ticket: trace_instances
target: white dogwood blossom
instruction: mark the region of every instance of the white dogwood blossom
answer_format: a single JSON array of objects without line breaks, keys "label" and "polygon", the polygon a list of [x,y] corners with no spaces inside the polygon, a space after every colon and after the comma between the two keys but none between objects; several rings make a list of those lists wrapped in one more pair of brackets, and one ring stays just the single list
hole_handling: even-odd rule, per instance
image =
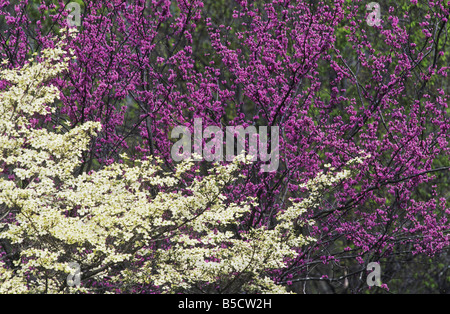
[{"label": "white dogwood blossom", "polygon": [[[0,217],[5,217],[0,225],[0,240],[9,245],[12,265],[6,263],[6,258],[0,258],[0,293],[39,293],[94,292],[98,291],[88,282],[105,280],[125,290],[132,285],[152,285],[164,292],[264,292],[279,293],[286,292],[285,288],[272,282],[269,271],[285,267],[287,259],[296,257],[297,249],[315,240],[296,233],[297,226],[310,222],[300,218],[316,200],[321,187],[329,186],[349,176],[349,171],[321,175],[306,184],[311,196],[292,205],[277,215],[275,225],[269,229],[263,226],[245,231],[239,229],[241,220],[258,204],[253,197],[239,203],[230,203],[224,195],[225,189],[239,179],[240,164],[251,162],[246,158],[236,158],[234,162],[227,165],[216,165],[211,173],[200,180],[188,180],[186,186],[180,182],[191,170],[194,160],[186,160],[179,165],[175,173],[166,171],[158,158],[143,160],[132,166],[122,154],[123,163],[116,163],[93,172],[76,174],[82,162],[82,153],[88,149],[91,137],[101,130],[100,123],[88,122],[77,126],[66,132],[31,127],[30,119],[34,114],[46,115],[54,112],[53,102],[60,96],[57,87],[43,83],[57,76],[67,69],[67,62],[71,56],[66,54],[61,43],[57,43],[56,48],[42,51],[42,62],[31,62],[22,68],[0,71],[0,79],[9,81],[9,86],[0,92],[0,163],[13,170],[14,180],[0,176]],[[80,265],[82,286],[68,286],[66,278],[72,273],[71,262]]]}]

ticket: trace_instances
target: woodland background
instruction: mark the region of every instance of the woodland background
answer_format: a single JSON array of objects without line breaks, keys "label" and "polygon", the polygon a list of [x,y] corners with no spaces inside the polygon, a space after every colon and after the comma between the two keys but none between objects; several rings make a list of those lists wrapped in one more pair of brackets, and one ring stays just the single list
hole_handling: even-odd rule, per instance
[{"label": "woodland background", "polygon": [[[172,127],[183,124],[192,128],[193,117],[201,117],[211,125],[278,125],[282,131],[280,167],[276,173],[258,173],[258,163],[244,169],[249,179],[233,187],[227,195],[233,201],[245,195],[256,196],[260,205],[240,224],[243,229],[273,224],[273,214],[285,208],[288,198],[303,198],[303,193],[296,186],[315,176],[326,163],[338,169],[362,151],[371,155],[354,178],[325,192],[319,205],[311,209],[307,216],[317,222],[312,230],[299,229],[300,233],[315,237],[319,241],[303,251],[291,266],[274,273],[280,283],[299,293],[450,293],[449,216],[450,181],[449,163],[450,113],[449,104],[450,80],[447,75],[450,66],[449,31],[449,5],[444,1],[400,1],[380,0],[382,26],[373,28],[366,23],[368,1],[330,0],[269,1],[219,0],[77,1],[81,5],[82,16],[79,36],[68,44],[78,58],[70,64],[67,74],[53,82],[61,91],[57,112],[44,120],[36,116],[35,126],[50,128],[60,126],[65,130],[87,121],[100,121],[104,128],[93,141],[77,173],[93,171],[120,159],[120,154],[126,152],[135,159],[151,155],[163,158],[167,170],[174,169],[169,150],[173,142],[168,136]],[[69,1],[0,1],[0,60],[8,60],[12,67],[23,66],[31,54],[53,45],[51,40],[67,22],[64,7]],[[366,287],[366,265],[372,261],[380,262],[382,281],[388,288]],[[205,175],[211,164],[199,163],[201,174]],[[2,177],[11,177],[11,169],[4,167]],[[1,249],[6,250],[7,243],[2,242]]]}]

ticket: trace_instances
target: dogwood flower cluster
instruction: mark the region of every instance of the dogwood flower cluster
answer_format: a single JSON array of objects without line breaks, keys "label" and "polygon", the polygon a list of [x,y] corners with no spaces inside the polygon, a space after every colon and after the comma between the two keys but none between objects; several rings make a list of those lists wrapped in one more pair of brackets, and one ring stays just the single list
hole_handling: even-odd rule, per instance
[{"label": "dogwood flower cluster", "polygon": [[[42,51],[41,62],[32,61],[21,69],[11,69],[0,72],[0,79],[8,81],[10,86],[0,92],[0,163],[14,172],[14,179],[0,176],[0,240],[11,248],[6,257],[0,257],[0,293],[27,293],[96,292],[93,282],[107,280],[124,289],[139,284],[153,285],[162,292],[286,292],[285,288],[274,283],[270,276],[270,270],[285,267],[287,259],[296,257],[296,249],[315,241],[298,233],[298,227],[313,222],[300,218],[317,197],[318,185],[328,186],[351,175],[349,171],[327,174],[312,180],[306,186],[312,191],[311,196],[279,213],[273,227],[262,226],[248,230],[241,228],[240,221],[258,203],[251,197],[240,203],[229,202],[223,192],[238,179],[240,164],[250,162],[249,157],[239,157],[227,165],[216,165],[208,175],[199,180],[192,180],[182,189],[181,181],[194,165],[193,159],[182,162],[174,173],[165,171],[161,159],[149,158],[133,165],[122,155],[124,163],[114,163],[98,171],[76,174],[82,160],[82,152],[87,150],[91,139],[102,128],[98,122],[88,122],[77,126],[66,132],[31,127],[30,119],[34,114],[46,115],[54,110],[53,103],[59,96],[58,88],[41,84],[59,75],[66,69],[69,58],[58,43],[54,49]],[[79,263],[81,271],[81,286],[70,286],[66,280],[73,270],[70,263]]]}]

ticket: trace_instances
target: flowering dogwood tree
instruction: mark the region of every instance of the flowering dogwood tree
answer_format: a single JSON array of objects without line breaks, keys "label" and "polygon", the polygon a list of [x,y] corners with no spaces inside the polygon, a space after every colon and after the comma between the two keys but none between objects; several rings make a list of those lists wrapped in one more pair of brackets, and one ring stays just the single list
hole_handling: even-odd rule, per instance
[{"label": "flowering dogwood tree", "polygon": [[[32,127],[31,119],[37,114],[45,117],[55,111],[54,101],[59,97],[59,91],[55,86],[42,84],[68,70],[67,63],[71,58],[65,52],[61,43],[57,43],[55,48],[43,50],[40,63],[32,59],[23,68],[0,71],[0,77],[9,84],[0,94],[0,161],[12,169],[15,179],[0,178],[0,213],[6,222],[0,225],[0,237],[15,257],[7,256],[0,259],[0,293],[53,293],[71,291],[96,292],[94,282],[106,280],[126,291],[137,286],[148,285],[161,292],[209,291],[214,292],[286,292],[285,287],[276,284],[270,274],[271,270],[285,268],[287,259],[295,258],[298,254],[296,250],[313,241],[311,237],[305,237],[296,229],[313,224],[302,217],[307,208],[316,205],[321,189],[348,178],[353,172],[349,170],[319,175],[304,186],[310,191],[309,197],[276,214],[276,225],[270,229],[264,226],[236,232],[241,217],[259,204],[251,197],[238,203],[228,201],[224,193],[239,177],[236,173],[246,159],[240,157],[227,166],[216,165],[211,173],[198,180],[189,181],[184,192],[176,188],[192,167],[193,161],[188,160],[178,165],[175,174],[164,172],[159,158],[147,158],[132,166],[122,163],[114,163],[98,171],[76,175],[82,153],[89,148],[89,138],[102,130],[100,122],[86,122],[66,131]],[[66,278],[71,272],[71,262],[80,265],[82,286],[68,288]],[[348,165],[362,162],[355,158]]]},{"label": "flowering dogwood tree", "polygon": [[[287,266],[270,273],[277,283],[290,286],[294,291],[307,291],[296,283],[320,282],[329,285],[325,290],[361,291],[362,277],[369,262],[385,260],[385,274],[398,272],[395,265],[415,256],[431,256],[449,249],[448,199],[449,147],[450,125],[448,103],[449,84],[447,79],[449,60],[447,43],[449,8],[445,1],[379,1],[380,21],[368,23],[367,1],[324,0],[320,1],[288,0],[258,1],[163,0],[157,1],[127,0],[83,2],[78,36],[64,39],[64,50],[73,52],[77,59],[69,60],[65,74],[45,83],[58,87],[61,93],[52,113],[31,117],[31,127],[60,128],[69,135],[71,130],[88,122],[100,122],[102,126],[91,139],[74,171],[80,175],[117,162],[131,163],[142,158],[160,158],[165,170],[175,173],[177,166],[170,155],[173,142],[168,135],[175,126],[183,125],[193,131],[195,118],[202,118],[205,125],[279,126],[280,130],[280,168],[272,173],[261,173],[259,163],[246,164],[240,172],[247,177],[223,193],[228,201],[239,204],[251,198],[256,202],[239,221],[239,230],[247,232],[264,227],[274,228],[278,213],[285,211],[289,198],[300,202],[309,194],[300,185],[316,178],[327,163],[339,172],[352,158],[361,158],[354,176],[322,191],[317,206],[307,207],[305,215],[317,224],[301,230],[303,234],[317,239],[313,244],[299,249]],[[53,38],[67,23],[66,1],[2,0],[0,4],[2,16],[0,58],[10,61],[3,68],[24,66],[32,53],[37,53],[38,60],[43,49],[55,47]],[[200,180],[206,176],[211,165],[205,162],[194,166],[200,171],[188,176]],[[3,164],[5,177],[14,176],[13,169]],[[123,151],[130,157],[129,162],[121,158]],[[0,81],[0,88],[6,88],[6,81]]]}]

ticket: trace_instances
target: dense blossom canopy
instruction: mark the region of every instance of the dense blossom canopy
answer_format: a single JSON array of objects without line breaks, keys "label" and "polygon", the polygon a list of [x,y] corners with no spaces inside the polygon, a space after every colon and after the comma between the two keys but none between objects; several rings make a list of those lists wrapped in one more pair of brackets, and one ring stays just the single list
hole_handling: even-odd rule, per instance
[{"label": "dense blossom canopy", "polygon": [[[76,36],[63,38],[61,47],[54,39],[67,24],[66,1],[0,0],[0,56],[3,69],[26,68],[32,54],[44,66],[47,49],[57,48],[74,57],[59,65],[65,69],[63,74],[44,82],[45,104],[56,103],[46,111],[37,101],[23,113],[34,114],[17,121],[46,139],[47,147],[23,136],[24,129],[13,127],[13,120],[5,120],[5,126],[13,132],[1,144],[17,151],[1,160],[4,184],[28,186],[34,182],[29,174],[55,167],[55,175],[73,176],[73,184],[87,184],[88,176],[122,170],[144,160],[158,160],[162,171],[174,174],[179,165],[170,156],[173,140],[169,135],[174,126],[184,125],[193,132],[195,118],[201,118],[204,126],[278,126],[280,130],[280,157],[278,170],[268,173],[259,172],[261,161],[244,164],[239,172],[246,178],[237,180],[222,192],[224,204],[247,204],[228,230],[236,240],[241,233],[254,235],[255,230],[275,230],[280,213],[286,213],[291,200],[299,203],[309,199],[310,193],[303,185],[320,176],[326,165],[340,173],[356,157],[360,162],[352,164],[352,174],[321,189],[311,205],[305,207],[304,217],[316,224],[296,229],[298,234],[316,241],[295,249],[296,253],[266,274],[271,281],[296,291],[306,291],[295,284],[312,281],[327,282],[330,290],[361,292],[366,265],[374,261],[381,262],[386,276],[394,277],[403,263],[415,256],[433,256],[447,251],[450,243],[448,197],[450,120],[448,107],[450,87],[448,77],[449,64],[448,33],[449,5],[444,1],[380,1],[381,19],[378,24],[367,23],[366,0],[256,0],[215,1],[205,0],[151,0],[81,1],[81,23]],[[193,170],[170,187],[188,196],[193,183],[213,180],[209,171],[215,166],[205,161],[192,164]],[[16,260],[22,249],[2,242],[4,264]],[[12,72],[5,72],[0,88],[8,93],[19,93]],[[44,163],[45,157],[62,149],[62,145],[79,148]],[[40,145],[35,157],[26,157],[26,145]],[[158,196],[159,190],[147,185],[143,190]],[[17,218],[10,212],[2,222],[11,223]],[[174,241],[158,245],[176,251]],[[185,231],[191,238],[203,241],[202,235]],[[96,284],[109,291],[108,279]],[[186,278],[176,277],[173,282],[186,282]],[[0,207],[0,217],[10,209]],[[105,206],[92,201],[88,207]],[[49,200],[41,198],[32,207]],[[149,285],[146,291],[160,291]],[[60,91],[59,98],[54,97],[56,89]],[[72,215],[79,218],[78,209]]]}]

